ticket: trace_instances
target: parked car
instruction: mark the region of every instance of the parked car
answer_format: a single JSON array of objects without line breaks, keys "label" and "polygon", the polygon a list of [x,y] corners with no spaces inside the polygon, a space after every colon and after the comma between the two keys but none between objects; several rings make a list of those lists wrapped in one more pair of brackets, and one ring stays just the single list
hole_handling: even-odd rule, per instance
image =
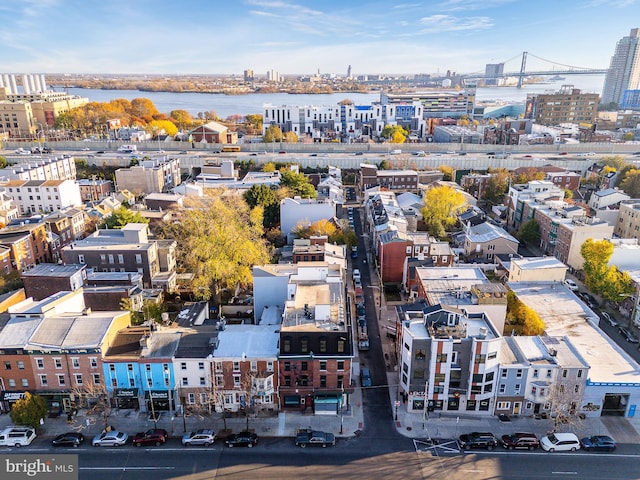
[{"label": "parked car", "polygon": [[115,446],[117,447],[125,445],[128,439],[128,435],[126,433],[115,430],[111,430],[100,434],[95,436],[92,441],[92,445],[96,447],[100,446]]},{"label": "parked car", "polygon": [[199,445],[203,445],[207,447],[215,442],[216,436],[215,431],[208,429],[201,429],[194,431],[185,433],[182,438],[181,443],[186,446]]},{"label": "parked car", "polygon": [[639,339],[627,328],[625,327],[619,326],[618,331],[619,329],[619,332],[627,342],[634,343],[639,343]]},{"label": "parked car", "polygon": [[596,435],[592,436],[586,437],[580,440],[581,447],[585,450],[590,451],[614,451],[616,448],[616,444],[614,440],[610,437],[605,435]]},{"label": "parked car", "polygon": [[616,319],[615,319],[606,312],[601,312],[601,319],[611,326],[613,327],[617,327],[619,325]]},{"label": "parked car", "polygon": [[540,443],[536,435],[532,433],[514,433],[510,435],[504,435],[501,437],[501,441],[504,448],[512,450],[517,449],[526,449],[531,450],[536,449],[540,447]]},{"label": "parked car", "polygon": [[308,446],[319,446],[325,448],[330,445],[334,446],[336,442],[334,434],[320,431],[305,431],[303,432],[299,432],[296,436],[295,445],[305,449]]},{"label": "parked car", "polygon": [[52,446],[70,446],[76,448],[84,442],[84,437],[82,433],[76,432],[67,432],[59,435],[55,437],[52,441]]},{"label": "parked car", "polygon": [[580,442],[575,434],[571,433],[553,433],[541,438],[540,445],[542,449],[549,452],[562,451],[575,451],[580,449]]},{"label": "parked car", "polygon": [[163,429],[151,429],[144,432],[140,432],[135,435],[133,439],[133,445],[139,447],[143,445],[152,445],[159,446],[165,443],[168,437],[168,432]]},{"label": "parked car", "polygon": [[579,287],[574,281],[570,279],[566,279],[564,282],[564,283],[570,290],[575,291],[579,291]]},{"label": "parked car", "polygon": [[369,368],[364,367],[361,371],[361,381],[362,387],[371,387],[372,385],[372,380]]},{"label": "parked car", "polygon": [[458,442],[461,448],[465,450],[468,450],[472,448],[484,448],[488,450],[493,450],[498,444],[498,440],[492,433],[486,432],[472,432],[472,433],[460,435]]},{"label": "parked car", "polygon": [[590,308],[594,308],[598,307],[598,303],[597,299],[590,294],[586,292],[585,291],[582,295],[583,300],[585,301]]},{"label": "parked car", "polygon": [[258,438],[257,434],[249,432],[241,432],[232,435],[226,439],[225,444],[230,448],[238,446],[245,446],[251,448],[258,443]]},{"label": "parked car", "polygon": [[18,447],[30,445],[36,437],[35,429],[25,426],[10,426],[0,431],[0,446],[9,446]]}]

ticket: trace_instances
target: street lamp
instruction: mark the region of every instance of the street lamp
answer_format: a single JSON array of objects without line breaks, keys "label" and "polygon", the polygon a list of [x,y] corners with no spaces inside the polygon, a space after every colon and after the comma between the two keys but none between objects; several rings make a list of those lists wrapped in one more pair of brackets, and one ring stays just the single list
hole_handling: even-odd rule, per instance
[{"label": "street lamp", "polygon": [[168,400],[168,410],[170,415],[171,415],[172,407],[172,394],[171,390],[170,371],[167,365],[164,369],[165,379],[165,383],[167,388]]}]

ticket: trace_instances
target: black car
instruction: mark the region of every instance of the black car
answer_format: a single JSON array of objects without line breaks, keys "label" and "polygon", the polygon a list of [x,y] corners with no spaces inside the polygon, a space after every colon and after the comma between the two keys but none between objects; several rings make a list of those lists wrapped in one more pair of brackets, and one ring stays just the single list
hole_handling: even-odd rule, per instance
[{"label": "black car", "polygon": [[498,444],[498,440],[492,433],[486,432],[472,432],[472,433],[460,435],[458,443],[462,449],[467,450],[473,448],[484,448],[488,450],[493,450]]},{"label": "black car", "polygon": [[257,434],[249,432],[241,432],[232,435],[226,439],[225,444],[230,448],[238,446],[245,446],[251,448],[258,443],[258,438]]},{"label": "black car", "polygon": [[535,434],[531,433],[515,433],[510,435],[503,435],[501,439],[503,447],[510,450],[519,449],[526,449],[531,450],[539,448],[540,444],[538,439]]},{"label": "black car", "polygon": [[82,433],[76,432],[66,432],[55,437],[52,441],[52,446],[70,446],[76,448],[84,442],[84,437]]},{"label": "black car", "polygon": [[627,328],[622,326],[618,328],[619,332],[624,338],[627,342],[634,343],[639,343],[639,339]]},{"label": "black car", "polygon": [[584,292],[582,295],[583,300],[585,301],[590,308],[593,308],[598,307],[598,303],[597,299],[588,293]]},{"label": "black car", "polygon": [[611,437],[603,435],[596,435],[594,436],[586,437],[581,439],[580,442],[582,449],[589,451],[614,451],[616,448],[616,443]]}]

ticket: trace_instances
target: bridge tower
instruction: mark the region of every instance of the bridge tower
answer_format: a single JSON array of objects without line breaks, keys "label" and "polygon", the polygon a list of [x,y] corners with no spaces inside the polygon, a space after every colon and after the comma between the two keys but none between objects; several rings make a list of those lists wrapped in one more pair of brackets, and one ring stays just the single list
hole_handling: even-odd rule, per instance
[{"label": "bridge tower", "polygon": [[526,63],[528,52],[524,51],[522,55],[522,58],[520,72],[518,80],[517,87],[518,89],[522,88],[523,80],[525,73]]}]

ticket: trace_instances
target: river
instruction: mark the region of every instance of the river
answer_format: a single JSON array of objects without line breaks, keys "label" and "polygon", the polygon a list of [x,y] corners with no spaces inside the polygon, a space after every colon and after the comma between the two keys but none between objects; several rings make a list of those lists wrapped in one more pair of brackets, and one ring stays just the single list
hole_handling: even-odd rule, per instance
[{"label": "river", "polygon": [[[146,92],[134,90],[109,90],[69,88],[67,93],[87,98],[91,101],[104,102],[120,98],[130,99],[139,98],[149,98],[160,112],[168,113],[173,110],[185,110],[195,116],[198,112],[215,111],[219,117],[226,118],[235,114],[263,114],[263,104],[284,105],[334,105],[347,98],[360,105],[366,105],[379,100],[379,93],[294,94],[282,93],[235,95],[200,93]],[[482,87],[477,89],[477,101],[495,100],[509,102],[525,102],[528,93],[543,93],[547,91],[557,91],[562,85],[571,84],[587,93],[601,93],[604,80],[604,75],[569,75],[563,80],[546,83],[528,84],[521,89],[514,87]]]}]

